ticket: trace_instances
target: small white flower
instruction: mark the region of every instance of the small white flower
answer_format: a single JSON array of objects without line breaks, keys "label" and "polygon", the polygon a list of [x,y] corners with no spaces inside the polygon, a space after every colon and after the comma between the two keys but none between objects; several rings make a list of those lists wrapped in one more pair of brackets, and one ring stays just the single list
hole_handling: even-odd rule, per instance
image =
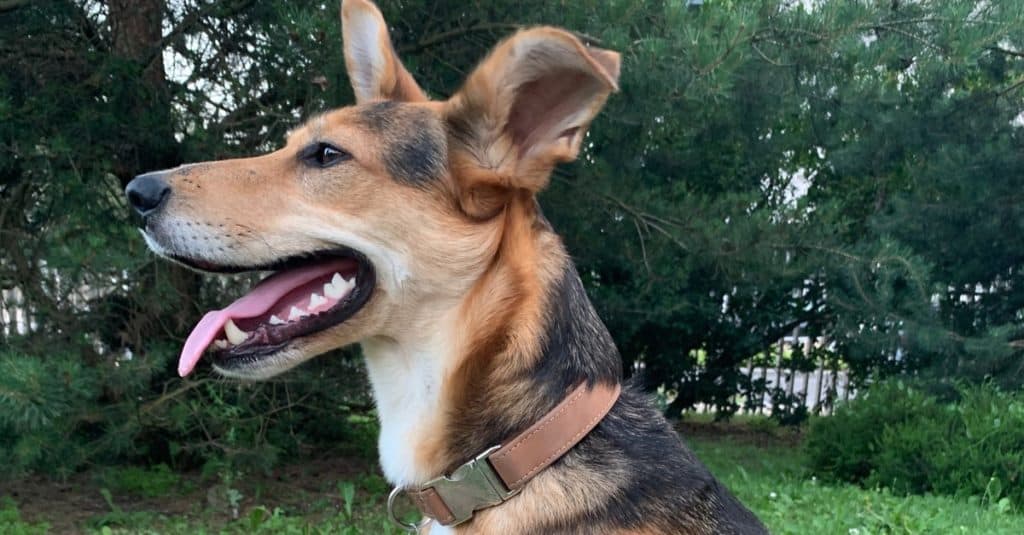
[{"label": "small white flower", "polygon": [[770,499],[774,499],[778,497],[777,496],[776,492],[772,491],[769,495]]}]

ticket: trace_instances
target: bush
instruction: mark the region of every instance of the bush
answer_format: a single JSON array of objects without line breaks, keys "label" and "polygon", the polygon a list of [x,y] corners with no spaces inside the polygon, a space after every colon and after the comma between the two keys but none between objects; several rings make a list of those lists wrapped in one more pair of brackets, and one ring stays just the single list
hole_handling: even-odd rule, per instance
[{"label": "bush", "polygon": [[806,447],[813,470],[824,477],[888,488],[898,493],[935,493],[978,498],[1006,507],[1020,508],[1024,503],[1024,398],[1021,394],[1004,392],[991,385],[957,387],[956,401],[944,402],[920,389],[901,382],[877,384],[863,396],[838,408],[833,416],[818,418],[810,426]]},{"label": "bush", "polygon": [[364,414],[370,407],[360,361],[350,354],[338,354],[311,362],[282,381],[248,384],[224,381],[205,371],[184,382],[172,375],[176,346],[155,345],[129,359],[112,356],[96,363],[87,363],[73,351],[53,351],[44,360],[14,349],[0,348],[0,489],[8,478],[39,472],[64,478],[87,466],[138,463],[146,466],[163,465],[164,469],[146,470],[141,469],[107,470],[103,483],[115,491],[144,495],[160,494],[175,485],[173,469],[202,466],[207,473],[227,473],[270,468],[281,458],[345,445],[362,455],[373,455],[373,446],[364,437],[374,435],[373,418]]},{"label": "bush", "polygon": [[100,475],[98,483],[116,493],[124,493],[149,498],[164,496],[175,490],[179,490],[181,477],[178,473],[174,473],[164,462],[151,467],[128,466],[124,467],[110,467]]},{"label": "bush", "polygon": [[79,359],[56,353],[45,360],[18,353],[0,351],[0,474],[16,474],[29,470],[50,468],[63,474],[65,466],[77,466],[85,462],[85,455],[80,431],[90,409],[101,395],[95,370],[82,365]]}]

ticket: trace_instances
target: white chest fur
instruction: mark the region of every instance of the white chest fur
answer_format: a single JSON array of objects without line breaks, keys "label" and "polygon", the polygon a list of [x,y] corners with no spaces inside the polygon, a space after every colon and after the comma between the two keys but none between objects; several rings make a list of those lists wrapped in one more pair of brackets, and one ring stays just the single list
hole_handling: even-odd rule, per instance
[{"label": "white chest fur", "polygon": [[449,527],[440,525],[436,523],[432,523],[430,528],[429,535],[453,535],[455,532],[454,528]]},{"label": "white chest fur", "polygon": [[384,475],[393,484],[398,486],[422,483],[437,476],[416,465],[416,449],[438,415],[444,372],[444,356],[447,349],[437,335],[419,345],[403,344],[390,340],[373,339],[362,343],[368,372],[380,419],[379,456]]}]

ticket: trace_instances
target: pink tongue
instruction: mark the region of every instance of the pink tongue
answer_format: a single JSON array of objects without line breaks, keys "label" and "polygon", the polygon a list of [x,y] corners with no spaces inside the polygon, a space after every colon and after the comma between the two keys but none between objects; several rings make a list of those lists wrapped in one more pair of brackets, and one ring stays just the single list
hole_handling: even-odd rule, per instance
[{"label": "pink tongue", "polygon": [[178,370],[180,376],[184,377],[190,374],[206,349],[221,333],[228,320],[259,317],[265,314],[280,300],[292,290],[321,277],[337,272],[345,273],[354,267],[354,261],[349,259],[342,259],[332,262],[279,272],[263,280],[251,291],[224,309],[207,312],[190,334],[185,343],[179,359]]}]

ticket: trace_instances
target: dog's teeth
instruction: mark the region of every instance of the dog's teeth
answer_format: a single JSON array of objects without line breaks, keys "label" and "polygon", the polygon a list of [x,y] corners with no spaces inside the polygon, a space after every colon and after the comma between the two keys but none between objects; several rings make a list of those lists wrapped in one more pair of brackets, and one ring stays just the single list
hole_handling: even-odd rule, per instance
[{"label": "dog's teeth", "polygon": [[355,288],[356,284],[356,280],[354,276],[353,277],[353,278],[344,281],[344,286],[342,287],[346,289],[346,292],[351,290]]},{"label": "dog's teeth", "polygon": [[248,333],[242,330],[229,318],[224,327],[224,331],[229,342],[234,345],[242,344],[248,337]]},{"label": "dog's teeth", "polygon": [[343,288],[344,284],[344,279],[340,274],[336,272],[332,277],[331,284],[337,288]]},{"label": "dog's teeth", "polygon": [[287,323],[276,315],[271,315],[268,321],[269,325],[281,325]]},{"label": "dog's teeth", "polygon": [[308,313],[294,306],[290,310],[288,321],[294,321],[302,318],[309,315]]},{"label": "dog's teeth", "polygon": [[335,284],[333,282],[325,284],[323,288],[325,296],[336,300],[341,299],[345,295],[345,291],[343,287]]},{"label": "dog's teeth", "polygon": [[222,339],[218,339],[213,342],[214,347],[218,349],[227,349],[228,345],[227,341]]},{"label": "dog's teeth", "polygon": [[323,304],[327,303],[327,299],[321,296],[314,292],[310,296],[310,301],[308,309],[312,310],[318,307]]}]

